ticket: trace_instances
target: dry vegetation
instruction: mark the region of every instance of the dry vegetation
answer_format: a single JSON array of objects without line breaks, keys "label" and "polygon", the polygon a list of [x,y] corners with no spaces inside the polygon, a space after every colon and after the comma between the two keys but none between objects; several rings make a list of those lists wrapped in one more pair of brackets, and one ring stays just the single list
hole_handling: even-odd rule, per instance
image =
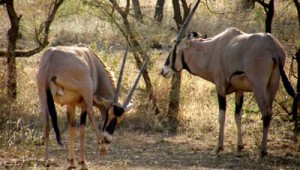
[{"label": "dry vegetation", "polygon": [[[134,23],[136,29],[143,46],[147,48],[155,41],[162,42],[163,50],[153,50],[150,67],[150,75],[162,114],[155,116],[149,106],[143,81],[141,81],[133,98],[135,106],[118,129],[115,135],[115,141],[110,148],[108,156],[100,157],[97,151],[94,133],[88,128],[87,145],[87,159],[91,169],[188,169],[215,168],[238,169],[296,169],[300,167],[300,145],[293,141],[292,124],[285,111],[279,106],[281,105],[291,110],[291,100],[283,89],[279,91],[274,104],[274,116],[271,126],[269,140],[269,156],[263,160],[256,160],[261,139],[261,132],[262,126],[259,110],[251,93],[247,94],[244,106],[243,125],[243,132],[246,149],[241,157],[235,157],[234,153],[236,142],[236,129],[233,115],[234,107],[233,96],[229,96],[227,103],[228,107],[225,134],[225,152],[218,158],[214,157],[211,153],[216,141],[218,131],[217,110],[218,110],[216,94],[213,84],[184,72],[181,91],[180,108],[179,134],[170,134],[165,115],[167,109],[170,81],[159,76],[159,70],[165,59],[170,44],[175,35],[171,28],[175,26],[173,19],[173,14],[170,0],[166,1],[163,24],[161,26],[154,24],[152,20],[155,1],[140,0],[142,7],[142,12],[146,15],[144,24]],[[7,101],[4,95],[6,91],[5,86],[5,59],[0,59],[0,169],[41,169],[43,156],[42,135],[42,122],[40,116],[35,77],[42,52],[29,58],[17,60],[18,76],[18,101]],[[110,23],[102,21],[97,16],[92,16],[83,11],[75,13],[78,3],[74,0],[66,3],[60,11],[59,16],[52,26],[51,39],[51,45],[70,45],[80,43],[86,43],[95,50],[110,69],[117,75],[122,55],[126,46],[125,40],[120,32]],[[253,11],[243,11],[236,0],[232,4],[228,4],[224,1],[212,1],[208,4],[215,13],[208,11],[205,5],[201,4],[189,28],[212,36],[232,26],[237,27],[247,32],[259,32],[264,30],[264,10],[257,5]],[[290,66],[292,56],[300,44],[296,10],[291,0],[276,1],[276,15],[273,22],[273,34],[278,37],[286,49],[288,55],[287,70]],[[17,11],[23,14],[22,25],[22,37],[17,48],[22,49],[35,45],[32,41],[34,21],[39,22],[45,14],[44,0],[35,1],[16,1]],[[67,168],[67,122],[64,108],[58,106],[60,128],[66,145],[62,148],[57,147],[53,135],[51,138],[50,157],[53,163],[51,167],[58,169]],[[132,54],[125,69],[122,92],[126,94],[137,72]],[[0,7],[0,41],[0,49],[4,49],[6,42],[6,32],[9,26],[9,22],[4,8]],[[40,9],[33,13],[31,9]],[[291,77],[294,85],[296,80]]]}]

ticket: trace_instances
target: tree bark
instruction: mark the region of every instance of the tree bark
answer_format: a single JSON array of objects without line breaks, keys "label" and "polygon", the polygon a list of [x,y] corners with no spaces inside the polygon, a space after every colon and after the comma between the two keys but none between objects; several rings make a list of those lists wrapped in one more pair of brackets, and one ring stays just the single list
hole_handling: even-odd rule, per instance
[{"label": "tree bark", "polygon": [[[169,96],[169,102],[167,115],[170,123],[171,123],[172,129],[173,132],[177,132],[178,124],[179,122],[178,117],[180,101],[180,97],[181,77],[181,71],[172,76],[171,84],[171,88]],[[174,15],[174,19],[175,21],[177,26],[177,30],[180,30],[181,26],[182,26],[183,22],[182,16],[180,10],[179,0],[172,0],[173,4]],[[188,16],[190,9],[187,4],[185,0],[181,0],[182,5],[183,3],[183,8],[184,12],[183,13],[185,18],[184,19]]]},{"label": "tree bark", "polygon": [[299,102],[300,96],[299,97],[300,91],[300,47],[299,47],[297,52],[296,53],[296,59],[298,66],[298,72],[296,90],[297,96],[298,97],[294,98],[292,110],[292,118],[294,122],[294,128],[295,140],[297,140],[297,137],[300,131],[300,126],[298,125],[299,119],[298,110],[299,106]]},{"label": "tree bark", "polygon": [[174,16],[173,20],[174,18],[176,25],[178,31],[183,23],[183,19],[182,19],[180,7],[179,0],[172,0],[173,6]]},{"label": "tree bark", "polygon": [[272,29],[272,22],[274,15],[274,0],[270,0],[269,3],[264,2],[264,0],[256,0],[256,2],[257,2],[261,5],[262,5],[264,9],[266,14],[265,27],[265,31],[269,33],[271,33]]},{"label": "tree bark", "polygon": [[136,20],[141,22],[143,19],[143,18],[140,6],[139,0],[132,0],[133,7],[134,13],[134,17],[135,15]]},{"label": "tree bark", "polygon": [[10,20],[11,26],[7,33],[8,39],[7,56],[6,54],[7,60],[7,73],[8,77],[7,82],[7,94],[9,99],[16,99],[17,91],[17,81],[16,64],[16,60],[14,54],[14,52],[16,48],[16,43],[18,38],[19,30],[19,26],[20,20],[22,16],[18,16],[15,10],[14,6],[14,2],[13,0],[9,0],[5,2],[6,6],[6,9]]},{"label": "tree bark", "polygon": [[268,5],[268,10],[266,12],[266,32],[271,33],[272,29],[272,22],[274,14],[274,0],[270,0],[269,4]]},{"label": "tree bark", "polygon": [[158,23],[162,23],[163,17],[163,12],[164,8],[165,0],[157,0],[156,6],[155,7],[155,11],[154,18]]},{"label": "tree bark", "polygon": [[300,0],[294,0],[295,5],[297,10],[298,18],[298,20],[299,28],[298,28],[300,32]]}]

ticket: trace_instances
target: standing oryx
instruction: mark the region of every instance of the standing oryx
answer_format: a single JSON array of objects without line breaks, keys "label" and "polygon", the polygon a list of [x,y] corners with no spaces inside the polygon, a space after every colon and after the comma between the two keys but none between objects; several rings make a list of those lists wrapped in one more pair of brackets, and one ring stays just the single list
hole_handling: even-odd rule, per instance
[{"label": "standing oryx", "polygon": [[[82,45],[78,46],[67,46],[51,47],[43,54],[37,76],[38,91],[41,107],[41,111],[44,115],[45,151],[45,166],[49,166],[48,159],[49,127],[49,115],[50,115],[58,143],[61,145],[59,129],[57,123],[57,114],[55,108],[54,102],[63,105],[67,105],[67,111],[69,126],[69,168],[75,168],[74,155],[75,119],[75,106],[81,107],[80,128],[80,148],[79,163],[82,169],[88,169],[84,157],[84,143],[86,116],[88,115],[91,125],[96,134],[98,144],[110,143],[116,126],[123,120],[125,113],[131,108],[132,104],[128,104],[130,100],[146,64],[145,62],[126,99],[122,106],[119,104],[118,99],[123,71],[127,55],[128,49],[126,51],[123,61],[116,89],[110,73],[104,64],[91,49]],[[101,136],[96,124],[94,115],[93,106],[98,107],[104,119],[102,129],[102,136]]]},{"label": "standing oryx", "polygon": [[247,34],[235,28],[229,28],[223,32],[213,37],[206,39],[194,37],[198,33],[194,33],[185,38],[182,38],[191,17],[189,17],[177,36],[176,41],[161,71],[161,75],[165,77],[170,77],[176,72],[185,69],[190,73],[201,77],[215,84],[216,90],[218,95],[219,111],[219,133],[218,142],[214,152],[217,154],[223,149],[224,127],[225,122],[226,100],[226,95],[234,92],[236,105],[235,114],[235,118],[237,126],[237,152],[241,151],[244,147],[242,139],[241,124],[241,116],[244,92],[253,92],[262,115],[263,125],[263,134],[261,146],[261,157],[267,154],[267,141],[268,131],[272,115],[272,104],[274,100],[276,92],[279,86],[280,75],[284,85],[290,95],[295,97],[295,92],[290,84],[284,71],[285,53],[282,46],[276,38],[270,34],[264,33]]}]

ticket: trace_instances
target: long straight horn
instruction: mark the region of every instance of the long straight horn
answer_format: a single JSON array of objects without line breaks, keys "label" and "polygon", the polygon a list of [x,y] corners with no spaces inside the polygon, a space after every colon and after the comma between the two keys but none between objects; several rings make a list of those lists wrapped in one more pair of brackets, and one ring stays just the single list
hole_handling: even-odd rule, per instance
[{"label": "long straight horn", "polygon": [[188,25],[189,25],[190,22],[194,13],[195,13],[196,9],[201,1],[202,0],[197,0],[196,4],[195,5],[189,14],[184,23],[181,27],[181,28],[176,37],[176,41],[179,42],[182,38],[185,33],[186,30]]},{"label": "long straight horn", "polygon": [[118,99],[120,92],[121,83],[123,74],[124,67],[125,65],[128,52],[128,46],[127,46],[124,56],[121,67],[119,75],[116,89],[114,98],[113,103],[113,104],[117,105],[118,103]]},{"label": "long straight horn", "polygon": [[129,94],[128,94],[124,103],[122,106],[122,108],[123,108],[125,109],[129,103],[133,94],[134,90],[135,90],[141,76],[143,71],[144,71],[144,69],[148,62],[150,57],[150,54],[147,59],[145,61],[135,81],[133,85],[130,90]]}]

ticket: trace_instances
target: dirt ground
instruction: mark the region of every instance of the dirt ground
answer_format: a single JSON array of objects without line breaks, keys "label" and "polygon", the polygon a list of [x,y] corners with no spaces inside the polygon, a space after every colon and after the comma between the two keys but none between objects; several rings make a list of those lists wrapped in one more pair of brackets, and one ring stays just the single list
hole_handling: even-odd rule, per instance
[{"label": "dirt ground", "polygon": [[[190,137],[187,135],[173,135],[161,133],[150,133],[126,131],[118,130],[115,135],[114,142],[108,148],[108,154],[104,156],[100,156],[98,148],[92,131],[88,128],[86,139],[86,159],[90,169],[300,169],[300,152],[299,148],[296,144],[279,140],[276,142],[269,141],[269,155],[263,159],[258,159],[258,147],[246,142],[247,138],[245,138],[245,148],[241,156],[235,156],[235,139],[231,139],[225,138],[225,146],[224,151],[218,156],[211,154],[216,142],[216,138],[210,134],[196,137]],[[43,146],[38,146],[39,154],[32,157],[24,158],[20,155],[15,158],[0,158],[0,169],[45,169],[42,164],[43,156]],[[50,147],[50,169],[67,169],[68,149],[67,132],[63,136],[64,147],[60,147],[53,143]],[[77,138],[76,143],[75,152],[78,156],[79,143]]]}]

